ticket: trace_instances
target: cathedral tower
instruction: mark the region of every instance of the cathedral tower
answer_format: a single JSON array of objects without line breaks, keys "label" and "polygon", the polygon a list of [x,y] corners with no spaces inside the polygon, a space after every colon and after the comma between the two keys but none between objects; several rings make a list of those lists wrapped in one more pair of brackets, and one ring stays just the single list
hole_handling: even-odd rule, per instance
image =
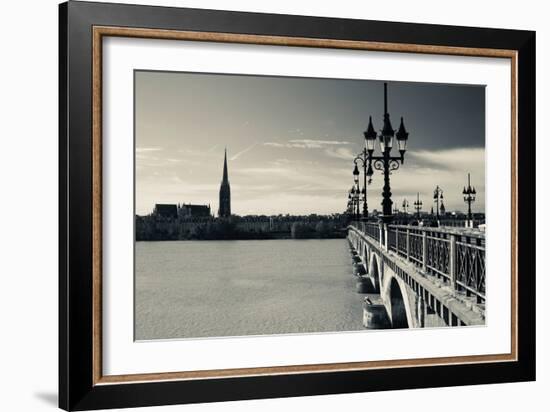
[{"label": "cathedral tower", "polygon": [[219,193],[219,204],[218,217],[227,217],[231,216],[231,205],[230,186],[228,178],[227,159],[227,151],[225,150],[224,158],[223,175]]}]

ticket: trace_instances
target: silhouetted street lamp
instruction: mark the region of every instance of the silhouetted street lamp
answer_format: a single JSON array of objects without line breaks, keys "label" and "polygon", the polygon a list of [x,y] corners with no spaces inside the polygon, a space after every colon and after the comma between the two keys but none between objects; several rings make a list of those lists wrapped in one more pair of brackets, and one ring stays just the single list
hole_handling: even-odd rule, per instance
[{"label": "silhouetted street lamp", "polygon": [[369,160],[367,151],[365,146],[362,152],[357,155],[354,160],[354,164],[355,166],[353,172],[355,182],[358,186],[360,172],[358,168],[358,161],[361,162],[363,170],[363,188],[361,192],[363,196],[363,218],[368,218],[367,190],[367,185],[371,183],[372,179],[373,172],[372,167]]},{"label": "silhouetted street lamp", "polygon": [[436,204],[436,216],[438,223],[439,221],[440,213],[440,206],[439,204],[443,202],[443,190],[438,186],[437,185],[434,191],[434,201]]},{"label": "silhouetted street lamp", "polygon": [[359,201],[360,191],[357,185],[353,185],[350,191],[350,194],[352,202],[353,213],[354,219],[358,219],[360,214],[359,209],[360,205]]},{"label": "silhouetted street lamp", "polygon": [[361,201],[363,205],[363,217],[365,220],[368,216],[368,212],[366,209],[366,187],[363,187],[360,192],[361,196]]},{"label": "silhouetted street lamp", "polygon": [[351,189],[348,193],[348,198],[347,207],[346,211],[350,218],[354,217],[353,216],[353,204],[352,200]]},{"label": "silhouetted street lamp", "polygon": [[475,188],[470,185],[470,173],[468,173],[468,186],[464,187],[463,191],[464,201],[469,204],[468,205],[468,218],[469,224],[473,225],[472,213],[471,208],[471,204],[476,201],[475,200],[476,196],[476,192]]},{"label": "silhouetted street lamp", "polygon": [[402,203],[402,207],[403,207],[404,214],[408,214],[409,203],[407,199],[404,199]]},{"label": "silhouetted street lamp", "polygon": [[[387,110],[387,83],[384,83],[384,122],[382,131],[377,135],[372,124],[372,117],[369,115],[369,123],[367,129],[364,133],[366,148],[369,160],[369,168],[371,161],[375,169],[383,172],[384,179],[382,207],[383,207],[382,220],[385,224],[392,220],[392,206],[390,180],[389,176],[391,171],[397,170],[404,161],[404,155],[409,133],[406,131],[402,117],[400,126],[397,132],[393,129],[390,120],[390,116]],[[396,137],[398,143],[400,156],[391,156],[394,136]],[[374,151],[375,141],[377,137],[379,138],[380,148],[382,156],[373,156]]]},{"label": "silhouetted street lamp", "polygon": [[359,171],[356,164],[354,171],[353,170],[354,182],[353,191],[354,191],[356,203],[356,218],[359,219],[360,217],[360,205],[362,201],[364,205],[365,203],[366,199],[366,193],[365,186],[361,191],[359,183]]},{"label": "silhouetted street lamp", "polygon": [[414,204],[414,208],[416,211],[417,219],[420,220],[420,211],[422,208],[423,203],[422,202],[419,198],[419,194],[417,191],[417,200],[412,204]]},{"label": "silhouetted street lamp", "polygon": [[359,179],[359,175],[360,173],[358,169],[357,164],[355,164],[355,167],[353,171],[354,184],[357,185],[358,185]]},{"label": "silhouetted street lamp", "polygon": [[354,210],[353,199],[352,191],[351,189],[348,193],[348,210],[351,217],[353,218],[353,208]]}]

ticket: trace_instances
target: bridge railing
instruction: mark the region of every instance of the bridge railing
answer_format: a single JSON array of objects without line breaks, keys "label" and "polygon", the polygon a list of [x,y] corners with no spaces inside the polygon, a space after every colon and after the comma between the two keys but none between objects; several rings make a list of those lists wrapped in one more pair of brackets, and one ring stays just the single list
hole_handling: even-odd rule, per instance
[{"label": "bridge railing", "polygon": [[[460,219],[443,219],[439,220],[439,226],[442,227],[456,227],[467,228],[468,226],[469,221],[468,220]],[[478,226],[486,222],[482,219],[473,219],[471,222],[473,228],[478,228]]]},{"label": "bridge railing", "polygon": [[449,284],[456,290],[465,292],[469,296],[475,296],[479,304],[485,301],[485,235],[480,231],[449,228],[427,228],[415,226],[395,225],[384,225],[374,222],[351,222],[355,228],[369,237],[375,240],[385,249],[394,253],[419,267],[424,273],[434,276]]}]

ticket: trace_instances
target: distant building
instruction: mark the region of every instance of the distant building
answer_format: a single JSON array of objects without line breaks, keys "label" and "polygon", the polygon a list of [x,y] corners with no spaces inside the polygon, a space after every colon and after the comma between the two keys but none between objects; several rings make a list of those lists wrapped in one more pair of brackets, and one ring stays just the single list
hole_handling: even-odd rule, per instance
[{"label": "distant building", "polygon": [[197,217],[211,217],[211,210],[210,205],[199,205],[187,204],[183,204],[178,207],[178,216],[182,218]]},{"label": "distant building", "polygon": [[153,216],[158,217],[173,219],[182,218],[209,217],[211,216],[211,210],[210,205],[202,205],[184,204],[180,205],[172,204],[156,204],[153,211]]},{"label": "distant building", "polygon": [[231,205],[230,186],[228,178],[227,159],[227,153],[225,149],[224,160],[223,175],[219,193],[219,204],[218,217],[227,217],[231,216]]},{"label": "distant building", "polygon": [[178,209],[176,204],[156,204],[153,213],[154,216],[166,218],[172,218],[176,219],[178,216]]}]

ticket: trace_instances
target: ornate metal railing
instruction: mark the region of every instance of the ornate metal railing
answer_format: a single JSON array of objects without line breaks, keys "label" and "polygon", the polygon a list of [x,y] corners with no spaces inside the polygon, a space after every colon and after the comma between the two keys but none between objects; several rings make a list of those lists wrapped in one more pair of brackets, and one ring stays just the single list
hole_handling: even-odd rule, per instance
[{"label": "ornate metal railing", "polygon": [[457,236],[456,245],[456,253],[457,257],[456,262],[456,281],[460,288],[464,288],[467,294],[473,293],[477,295],[480,291],[484,299],[485,291],[485,238],[474,238],[466,236]]},{"label": "ornate metal railing", "polygon": [[427,275],[433,276],[452,286],[455,290],[463,292],[468,296],[475,296],[479,304],[485,301],[485,235],[482,231],[453,228],[427,228],[415,226],[393,225],[382,225],[377,222],[352,222],[352,226],[369,237],[381,244],[384,248],[413,263]]},{"label": "ornate metal railing", "polygon": [[366,234],[370,237],[380,242],[380,227],[378,223],[369,221],[354,221],[353,220],[352,225],[356,227],[357,229]]},{"label": "ornate metal railing", "polygon": [[427,232],[426,257],[426,267],[429,273],[439,278],[443,278],[447,280],[451,280],[450,261],[451,250],[450,234],[443,232]]},{"label": "ornate metal railing", "polygon": [[409,259],[418,266],[422,266],[423,262],[423,253],[424,249],[423,242],[423,232],[418,229],[409,229]]},{"label": "ornate metal railing", "polygon": [[365,233],[372,238],[378,240],[376,241],[380,241],[380,229],[378,225],[378,224],[367,223],[363,222],[365,227],[364,233]]}]

